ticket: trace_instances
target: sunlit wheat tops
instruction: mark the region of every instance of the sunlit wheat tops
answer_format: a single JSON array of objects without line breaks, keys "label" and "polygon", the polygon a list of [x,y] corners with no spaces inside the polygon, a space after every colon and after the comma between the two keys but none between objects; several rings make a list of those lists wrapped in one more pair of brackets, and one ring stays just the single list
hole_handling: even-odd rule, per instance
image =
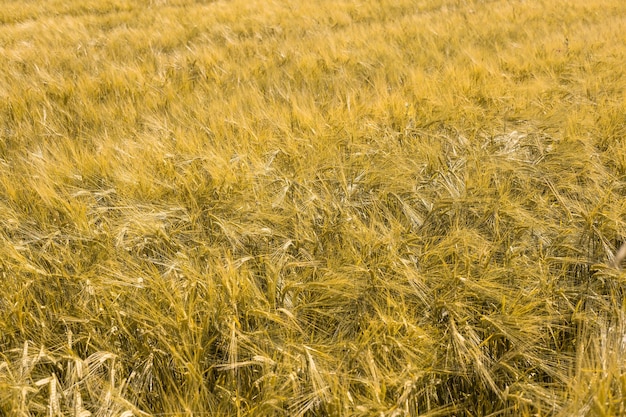
[{"label": "sunlit wheat tops", "polygon": [[422,0],[164,1],[93,0],[0,3],[0,416],[96,417],[167,416],[626,416],[625,293],[626,187],[625,6],[619,0],[489,1]]}]

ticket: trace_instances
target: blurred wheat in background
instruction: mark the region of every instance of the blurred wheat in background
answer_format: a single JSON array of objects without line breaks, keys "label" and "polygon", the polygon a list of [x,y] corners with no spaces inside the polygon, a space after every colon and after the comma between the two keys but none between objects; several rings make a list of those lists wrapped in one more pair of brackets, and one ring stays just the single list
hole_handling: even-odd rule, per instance
[{"label": "blurred wheat in background", "polygon": [[626,414],[626,276],[620,267],[625,236],[626,192],[626,9],[621,0],[408,0],[214,1],[169,0],[0,1],[0,415],[7,416],[496,416],[617,416]]}]

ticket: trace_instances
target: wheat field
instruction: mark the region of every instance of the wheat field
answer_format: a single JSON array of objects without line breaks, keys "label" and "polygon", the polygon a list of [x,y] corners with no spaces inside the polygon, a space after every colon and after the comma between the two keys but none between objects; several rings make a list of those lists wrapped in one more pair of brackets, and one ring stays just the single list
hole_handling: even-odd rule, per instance
[{"label": "wheat field", "polygon": [[621,0],[68,0],[0,0],[0,416],[142,417],[147,416],[626,416],[626,275],[615,255],[626,239],[626,7]]}]

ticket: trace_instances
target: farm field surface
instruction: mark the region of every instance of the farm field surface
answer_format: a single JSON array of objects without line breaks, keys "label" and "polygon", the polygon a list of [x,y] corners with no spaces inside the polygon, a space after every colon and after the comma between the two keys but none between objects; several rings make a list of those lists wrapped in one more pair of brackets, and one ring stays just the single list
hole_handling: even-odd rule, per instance
[{"label": "farm field surface", "polygon": [[0,1],[0,416],[142,417],[147,416],[626,416],[626,275],[616,254],[626,238],[626,6],[621,0],[217,0],[90,0]]}]

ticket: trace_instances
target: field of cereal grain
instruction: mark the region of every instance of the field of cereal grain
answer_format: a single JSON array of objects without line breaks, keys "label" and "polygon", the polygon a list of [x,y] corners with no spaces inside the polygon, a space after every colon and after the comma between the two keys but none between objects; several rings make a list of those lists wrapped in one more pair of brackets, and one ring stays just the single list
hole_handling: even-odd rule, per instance
[{"label": "field of cereal grain", "polygon": [[616,263],[615,254],[626,239],[626,7],[621,0],[202,0],[0,1],[0,416],[142,417],[147,416],[617,416],[626,414],[626,275]]}]

